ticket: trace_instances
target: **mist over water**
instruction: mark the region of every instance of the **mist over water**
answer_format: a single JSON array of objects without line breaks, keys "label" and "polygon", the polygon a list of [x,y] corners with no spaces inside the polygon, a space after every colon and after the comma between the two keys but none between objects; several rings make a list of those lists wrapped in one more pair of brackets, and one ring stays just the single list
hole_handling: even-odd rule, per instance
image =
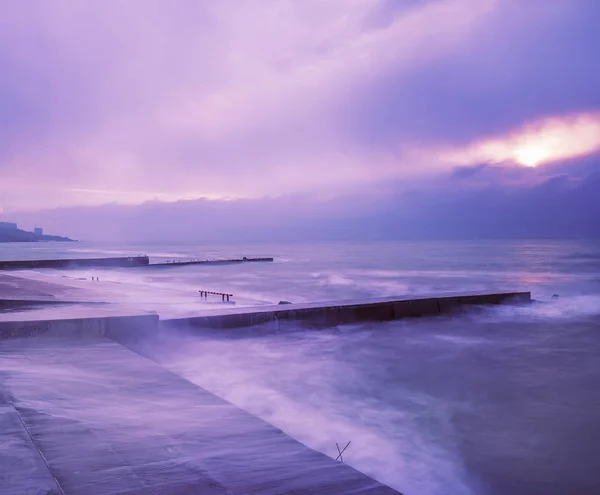
[{"label": "mist over water", "polygon": [[132,294],[139,287],[178,292],[182,294],[196,294],[199,289],[231,292],[238,305],[250,305],[288,300],[296,303],[357,298],[403,295],[424,295],[450,291],[531,290],[535,298],[546,300],[556,293],[564,297],[587,295],[597,296],[600,292],[600,255],[596,242],[507,241],[484,241],[479,242],[365,242],[261,243],[191,246],[156,245],[101,245],[89,243],[0,244],[0,259],[81,258],[103,256],[127,256],[148,254],[152,262],[175,260],[238,258],[242,256],[274,256],[275,262],[242,265],[190,266],[162,269],[141,269],[38,270],[40,275],[76,278],[100,277],[101,281],[128,285]]},{"label": "mist over water", "polygon": [[213,334],[162,338],[142,351],[179,374],[272,423],[304,443],[335,458],[337,445],[353,441],[344,455],[345,462],[408,494],[532,494],[597,493],[600,434],[597,421],[600,405],[596,387],[600,379],[600,340],[598,336],[598,314],[573,318],[570,312],[548,314],[545,308],[533,308],[530,316],[500,309],[459,317],[345,326],[326,330],[302,330],[294,327],[280,328],[279,334],[225,336]]},{"label": "mist over water", "polygon": [[[598,494],[600,447],[600,396],[597,391],[600,375],[600,248],[592,242],[494,242],[473,243],[376,243],[254,244],[243,246],[133,246],[49,245],[35,254],[72,256],[149,254],[153,260],[273,255],[275,263],[206,267],[179,267],[166,270],[93,270],[103,280],[117,280],[126,287],[149,286],[173,290],[173,299],[202,289],[230,291],[246,305],[278,302],[283,299],[298,302],[398,295],[427,295],[448,291],[531,290],[538,303],[525,307],[502,307],[476,310],[460,316],[353,325],[311,330],[288,325],[222,332],[171,334],[160,333],[154,340],[138,344],[137,350],[186,378],[275,425],[307,445],[336,458],[336,445],[353,441],[343,457],[346,463],[407,494]],[[41,276],[88,276],[92,271],[63,272],[43,270]],[[0,258],[26,248],[1,246]]]}]

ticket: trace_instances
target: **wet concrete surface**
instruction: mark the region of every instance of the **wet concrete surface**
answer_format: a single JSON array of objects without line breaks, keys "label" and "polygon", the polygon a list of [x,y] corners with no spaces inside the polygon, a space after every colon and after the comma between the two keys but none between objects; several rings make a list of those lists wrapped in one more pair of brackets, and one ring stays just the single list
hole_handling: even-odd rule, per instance
[{"label": "wet concrete surface", "polygon": [[37,337],[29,339],[0,340],[0,432],[1,444],[16,448],[0,450],[1,494],[60,493],[77,495],[190,494],[245,494],[308,493],[331,494],[351,493],[386,494],[398,493],[348,466],[310,449],[264,421],[240,409],[113,341],[101,338],[66,339]]},{"label": "wet concrete surface", "polygon": [[42,301],[47,300],[51,301],[58,300],[68,300],[82,298],[85,294],[85,292],[77,288],[50,282],[4,274],[0,273],[0,299],[5,299],[16,300],[20,299],[25,300],[38,300]]},{"label": "wet concrete surface", "polygon": [[230,303],[224,303],[219,300],[204,300],[196,290],[166,288],[160,285],[135,283],[118,280],[118,271],[113,274],[114,280],[108,279],[108,275],[100,281],[93,271],[81,277],[73,274],[59,276],[52,271],[47,272],[19,272],[15,275],[0,274],[0,315],[5,312],[37,313],[36,318],[45,318],[43,313],[50,312],[52,318],[58,317],[69,318],[73,314],[87,311],[87,308],[81,311],[75,308],[81,306],[85,308],[102,306],[98,313],[108,311],[145,313],[150,312],[158,312],[166,317],[188,317],[196,315],[199,311],[211,309],[224,311],[234,305],[257,306],[257,301],[242,298],[238,298]]},{"label": "wet concrete surface", "polygon": [[0,493],[35,494],[42,493],[48,495],[60,495],[62,492],[50,472],[41,454],[34,444],[29,433],[3,387],[0,384]]}]

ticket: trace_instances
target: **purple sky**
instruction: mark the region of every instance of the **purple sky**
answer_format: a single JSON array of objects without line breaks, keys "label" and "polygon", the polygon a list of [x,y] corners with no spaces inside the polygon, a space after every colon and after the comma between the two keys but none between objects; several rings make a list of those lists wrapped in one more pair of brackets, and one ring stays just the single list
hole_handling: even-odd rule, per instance
[{"label": "purple sky", "polygon": [[600,236],[600,61],[600,0],[140,0],[91,2],[82,0],[0,0],[0,197],[1,219],[19,221],[27,228],[38,222],[51,231],[81,238],[157,240],[157,232],[168,232],[172,239],[239,238],[308,238]]}]

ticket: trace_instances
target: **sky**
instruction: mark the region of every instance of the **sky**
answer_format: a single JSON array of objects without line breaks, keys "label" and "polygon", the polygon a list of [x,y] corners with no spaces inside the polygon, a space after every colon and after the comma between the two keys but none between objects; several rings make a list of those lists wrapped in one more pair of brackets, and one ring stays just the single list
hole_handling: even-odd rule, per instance
[{"label": "sky", "polygon": [[91,2],[83,0],[0,0],[0,220],[14,220],[29,228],[38,223],[48,231],[84,239],[161,240],[237,239],[560,237],[600,237],[600,59],[600,0],[140,0]]}]

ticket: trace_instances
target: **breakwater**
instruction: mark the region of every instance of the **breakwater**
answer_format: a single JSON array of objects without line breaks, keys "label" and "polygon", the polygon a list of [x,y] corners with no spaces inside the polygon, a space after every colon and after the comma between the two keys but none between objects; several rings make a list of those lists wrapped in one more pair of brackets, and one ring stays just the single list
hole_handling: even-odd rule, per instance
[{"label": "breakwater", "polygon": [[455,312],[470,306],[496,305],[506,303],[531,303],[531,292],[504,292],[502,293],[474,294],[458,294],[424,298],[384,298],[372,300],[358,300],[322,303],[277,305],[257,308],[243,308],[228,310],[206,311],[200,316],[162,320],[164,326],[178,328],[207,328],[222,329],[253,326],[273,322],[278,326],[281,322],[292,321],[329,326],[365,321],[385,321],[413,317],[432,316]]},{"label": "breakwater", "polygon": [[269,257],[257,257],[253,258],[243,257],[244,258],[222,259],[211,260],[207,259],[203,260],[198,259],[190,260],[176,260],[158,263],[154,263],[147,265],[139,265],[151,268],[169,268],[193,265],[221,265],[236,264],[256,262],[273,262],[275,258]]},{"label": "breakwater", "polygon": [[149,257],[145,255],[129,257],[97,258],[30,260],[10,260],[0,261],[0,270],[19,270],[41,268],[87,268],[134,267],[147,267],[156,268],[177,267],[193,265],[221,265],[264,262],[274,262],[274,257],[248,257],[227,259],[203,260],[198,259],[188,260],[176,260],[151,264]]},{"label": "breakwater", "polygon": [[42,317],[38,319],[27,319],[18,313],[14,313],[7,318],[0,319],[0,339],[29,338],[41,336],[48,337],[91,338],[118,338],[120,334],[137,334],[142,331],[156,332],[159,318],[156,314],[126,314],[112,315],[107,311],[100,309],[90,309],[89,314],[81,318],[69,317],[67,311],[63,318],[48,318]]},{"label": "breakwater", "polygon": [[391,495],[399,493],[347,465],[309,448],[274,426],[222,399],[119,343],[119,336],[156,328],[157,315],[125,315],[106,318],[100,316],[71,320],[15,321],[0,323],[0,355],[10,359],[0,359],[0,443],[8,447],[0,450],[0,494],[39,493],[75,495],[125,494],[150,495],[160,493],[242,494],[299,493],[345,493]]},{"label": "breakwater", "polygon": [[43,268],[63,268],[122,267],[131,267],[148,266],[150,261],[148,256],[136,256],[132,257],[126,257],[75,259],[58,259],[36,260],[16,260],[0,261],[0,270],[17,270]]},{"label": "breakwater", "polygon": [[28,309],[36,307],[52,306],[67,305],[80,304],[80,301],[61,300],[45,298],[45,299],[40,298],[38,299],[34,298],[30,299],[10,299],[0,298],[0,312],[5,311],[10,311],[22,309]]},{"label": "breakwater", "polygon": [[[42,314],[37,318],[28,317],[27,313],[0,314],[0,354],[10,355],[10,359],[0,362],[0,402],[0,441],[19,445],[19,449],[0,453],[0,474],[11,493],[20,493],[31,479],[36,481],[38,491],[88,495],[92,486],[101,486],[104,493],[169,493],[176,487],[183,492],[214,493],[288,493],[292,492],[390,494],[399,493],[348,466],[306,447],[273,426],[232,405],[164,368],[144,355],[145,338],[188,327],[232,328],[270,322],[293,321],[330,324],[387,320],[447,313],[475,305],[531,302],[530,292],[505,292],[490,294],[457,294],[417,299],[389,298],[385,299],[307,304],[287,304],[260,308],[206,312],[196,317],[161,321],[157,314],[111,314],[110,308],[89,308],[82,318],[51,318]],[[114,421],[114,410],[120,411],[119,422]],[[36,408],[20,404],[37,404]]]},{"label": "breakwater", "polygon": [[[323,327],[369,321],[386,321],[409,318],[441,315],[465,310],[471,307],[504,304],[526,304],[531,302],[531,292],[504,292],[483,294],[457,294],[423,298],[387,298],[302,304],[284,304],[264,306],[205,310],[198,310],[198,314],[188,317],[160,319],[156,316],[156,325],[140,325],[135,327],[135,331],[130,327],[112,337],[129,340],[154,335],[159,323],[161,330],[202,328],[213,329],[223,329],[247,327],[272,323],[274,331],[279,329],[280,324],[287,322],[295,322],[301,325]],[[0,309],[16,309],[29,306],[43,306],[47,304],[47,300],[14,299],[10,300],[0,300]],[[27,330],[18,330],[29,326],[21,327],[10,322],[19,316],[9,317],[7,323],[3,324],[0,316],[0,331],[2,327],[12,335],[27,334]],[[89,311],[106,321],[106,312],[111,310],[110,303]],[[53,301],[52,306],[67,304],[67,301]],[[65,311],[65,321],[70,320],[67,307]],[[76,307],[80,303],[70,303]]]}]

